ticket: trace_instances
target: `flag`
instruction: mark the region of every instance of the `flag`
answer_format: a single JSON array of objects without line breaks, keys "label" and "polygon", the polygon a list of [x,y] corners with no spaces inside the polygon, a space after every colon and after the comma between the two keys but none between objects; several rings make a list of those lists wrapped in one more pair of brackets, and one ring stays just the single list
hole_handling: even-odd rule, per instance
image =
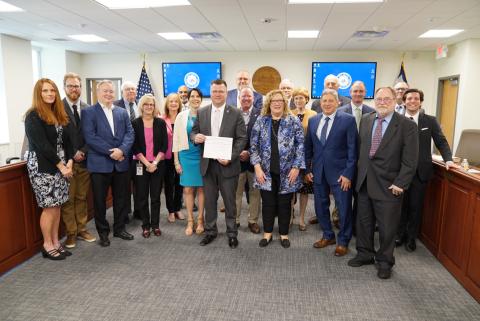
[{"label": "flag", "polygon": [[145,65],[143,65],[141,72],[140,78],[137,87],[137,94],[136,99],[137,101],[144,95],[148,93],[154,94],[145,68]]},{"label": "flag", "polygon": [[400,70],[399,73],[394,82],[394,85],[399,82],[403,82],[408,83],[407,80],[404,65],[404,63],[402,59]]}]

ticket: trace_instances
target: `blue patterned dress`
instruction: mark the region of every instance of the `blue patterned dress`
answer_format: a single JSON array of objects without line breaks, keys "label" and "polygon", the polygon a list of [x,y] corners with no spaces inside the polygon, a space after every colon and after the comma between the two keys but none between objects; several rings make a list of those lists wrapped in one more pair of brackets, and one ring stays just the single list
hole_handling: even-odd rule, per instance
[{"label": "blue patterned dress", "polygon": [[[200,172],[200,168],[201,154],[200,145],[195,145],[188,139],[189,149],[180,151],[179,154],[179,158],[180,164],[182,168],[182,173],[180,176],[180,185],[187,187],[203,187],[203,180]],[[187,122],[187,136],[189,137],[195,121],[197,117],[189,115]]]}]

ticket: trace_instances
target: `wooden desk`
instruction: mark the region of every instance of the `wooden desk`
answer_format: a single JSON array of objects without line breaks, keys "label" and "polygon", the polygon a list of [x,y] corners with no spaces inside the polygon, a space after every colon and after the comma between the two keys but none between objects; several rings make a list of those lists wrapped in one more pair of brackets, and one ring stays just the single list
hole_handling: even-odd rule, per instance
[{"label": "wooden desk", "polygon": [[434,161],[435,174],[428,187],[424,204],[423,219],[420,238],[425,245],[465,288],[476,300],[480,302],[480,175],[467,173],[462,170],[446,170],[442,162]]}]

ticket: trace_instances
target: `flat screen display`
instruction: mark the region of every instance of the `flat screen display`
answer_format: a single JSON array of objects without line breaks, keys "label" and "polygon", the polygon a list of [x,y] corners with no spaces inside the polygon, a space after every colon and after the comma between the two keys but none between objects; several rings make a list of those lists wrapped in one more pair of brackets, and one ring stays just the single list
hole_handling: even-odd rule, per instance
[{"label": "flat screen display", "polygon": [[311,92],[312,98],[317,99],[320,97],[324,88],[324,80],[326,76],[332,74],[338,77],[340,85],[338,92],[340,95],[350,97],[350,88],[353,83],[354,82],[359,80],[364,82],[366,89],[366,99],[373,99],[375,88],[377,62],[312,62],[312,88]]},{"label": "flat screen display", "polygon": [[178,89],[181,85],[186,85],[189,89],[194,88],[199,88],[204,96],[205,97],[210,97],[210,81],[221,78],[221,62],[168,62],[162,64],[163,74],[163,85],[164,97],[171,93],[176,93]]}]

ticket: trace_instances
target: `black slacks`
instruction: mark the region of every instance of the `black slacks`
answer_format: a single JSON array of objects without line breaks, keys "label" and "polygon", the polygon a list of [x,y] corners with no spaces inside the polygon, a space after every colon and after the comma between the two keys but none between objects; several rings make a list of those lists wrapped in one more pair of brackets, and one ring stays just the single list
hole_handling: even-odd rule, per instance
[{"label": "black slacks", "polygon": [[106,199],[109,187],[111,187],[113,202],[113,211],[114,217],[113,232],[119,232],[125,230],[125,218],[128,212],[128,208],[127,208],[129,193],[128,185],[130,181],[130,171],[120,172],[115,171],[111,173],[91,173],[91,184],[93,192],[95,216],[94,214],[96,228],[99,235],[108,235],[110,231],[109,223],[106,219]]},{"label": "black slacks", "polygon": [[413,179],[408,190],[406,191],[402,207],[402,214],[397,236],[399,238],[406,237],[407,240],[417,238],[422,220],[422,212],[424,199],[428,182],[424,182],[419,179],[418,174],[416,174]]},{"label": "black slacks", "polygon": [[[374,258],[379,263],[382,268],[390,268],[395,262],[393,254],[395,245],[395,239],[401,216],[402,196],[392,201],[386,201],[373,199],[369,197],[366,180],[365,180],[358,194],[358,203],[357,222],[356,226],[357,230],[357,238],[356,243],[357,255],[361,258],[366,260]],[[379,233],[380,247],[376,252],[374,248],[374,240],[375,222],[377,222]]]},{"label": "black slacks", "polygon": [[[142,219],[142,229],[159,228],[160,210],[160,196],[162,188],[165,169],[164,161],[161,161],[157,166],[157,170],[152,173],[148,172],[143,164],[142,165],[143,170],[142,175],[136,175],[135,184],[137,197],[135,200],[137,203],[136,207],[139,211]],[[150,199],[150,210],[149,207],[149,197]]]},{"label": "black slacks", "polygon": [[165,194],[166,206],[169,213],[173,213],[177,212],[181,210],[181,204],[182,200],[183,188],[180,184],[180,177],[177,173],[175,169],[173,155],[172,158],[164,160],[165,164],[165,168],[164,183]]},{"label": "black slacks", "polygon": [[275,216],[278,216],[279,235],[288,235],[291,215],[291,202],[293,193],[283,194],[279,194],[280,180],[280,176],[277,174],[270,173],[272,178],[272,191],[260,190],[262,201],[262,216],[264,232],[267,233],[272,233],[275,220]]}]

